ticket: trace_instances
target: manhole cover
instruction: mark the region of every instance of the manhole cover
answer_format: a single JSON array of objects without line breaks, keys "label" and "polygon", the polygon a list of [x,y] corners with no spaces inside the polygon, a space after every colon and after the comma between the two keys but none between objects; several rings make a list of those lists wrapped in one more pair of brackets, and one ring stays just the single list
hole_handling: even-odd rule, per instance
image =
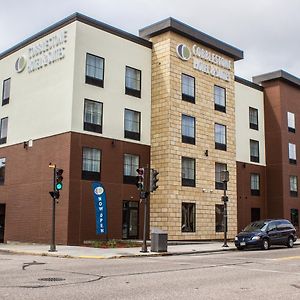
[{"label": "manhole cover", "polygon": [[48,281],[52,282],[57,281],[62,281],[66,280],[63,278],[59,278],[51,277],[49,278],[40,278],[37,280],[44,281]]}]

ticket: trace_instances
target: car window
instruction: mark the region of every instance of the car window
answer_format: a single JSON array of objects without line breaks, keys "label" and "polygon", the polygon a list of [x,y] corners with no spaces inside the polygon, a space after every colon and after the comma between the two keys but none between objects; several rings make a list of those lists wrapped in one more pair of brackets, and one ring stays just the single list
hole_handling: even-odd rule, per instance
[{"label": "car window", "polygon": [[269,223],[268,227],[268,231],[275,231],[276,230],[276,226],[275,222],[270,222],[272,223]]},{"label": "car window", "polygon": [[248,232],[261,231],[261,230],[264,231],[266,226],[266,223],[261,221],[256,221],[258,222],[254,222],[245,227],[244,232]]}]

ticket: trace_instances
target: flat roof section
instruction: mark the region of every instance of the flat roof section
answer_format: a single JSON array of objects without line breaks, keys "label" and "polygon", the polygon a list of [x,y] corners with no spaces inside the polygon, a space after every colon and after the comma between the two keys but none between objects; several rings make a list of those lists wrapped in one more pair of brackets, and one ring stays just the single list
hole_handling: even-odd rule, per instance
[{"label": "flat roof section", "polygon": [[146,27],[139,30],[140,37],[149,39],[150,38],[165,32],[171,31],[179,34],[202,44],[234,59],[235,61],[243,59],[244,55],[243,56],[243,51],[208,35],[171,17],[163,20]]},{"label": "flat roof section", "polygon": [[240,77],[236,76],[234,77],[235,81],[239,83],[255,89],[261,91],[265,90],[264,89],[263,87],[257,84]]},{"label": "flat roof section", "polygon": [[45,36],[75,21],[79,21],[86,24],[117,36],[128,40],[146,47],[148,48],[152,48],[152,43],[147,40],[114,27],[86,16],[77,12],[73,14],[58,22],[57,22],[41,31],[5,51],[0,54],[0,60],[9,55],[15,52]]},{"label": "flat roof section", "polygon": [[276,71],[252,77],[253,82],[257,84],[261,84],[264,82],[279,79],[286,81],[298,87],[300,87],[300,80],[298,77],[294,76],[287,72],[282,70],[278,70]]}]

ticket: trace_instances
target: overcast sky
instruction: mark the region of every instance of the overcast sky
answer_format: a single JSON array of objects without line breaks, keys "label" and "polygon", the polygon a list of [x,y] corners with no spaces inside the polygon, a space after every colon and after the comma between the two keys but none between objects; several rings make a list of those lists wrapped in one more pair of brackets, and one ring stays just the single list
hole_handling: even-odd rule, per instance
[{"label": "overcast sky", "polygon": [[0,53],[28,37],[75,12],[79,12],[113,26],[137,35],[139,29],[163,19],[171,16],[195,28],[244,51],[244,60],[240,61],[235,64],[237,75],[249,80],[256,75],[282,69],[300,78],[300,61],[299,57],[300,43],[299,33],[300,23],[300,0],[118,0],[13,0],[0,0]]}]

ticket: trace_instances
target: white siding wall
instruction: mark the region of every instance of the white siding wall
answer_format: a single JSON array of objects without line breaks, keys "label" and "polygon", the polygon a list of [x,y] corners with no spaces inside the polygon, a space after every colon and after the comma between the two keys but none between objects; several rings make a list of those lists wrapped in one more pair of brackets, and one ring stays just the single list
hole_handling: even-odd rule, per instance
[{"label": "white siding wall", "polygon": [[[151,49],[79,22],[77,22],[77,32],[75,62],[74,93],[72,113],[72,131],[133,142],[150,145],[151,100]],[[84,98],[102,102],[103,104],[103,129],[101,134],[83,131],[83,122]],[[86,53],[88,53],[105,58],[104,77],[104,87],[102,88],[85,83],[85,69]],[[141,141],[136,141],[124,138],[124,109],[126,108],[141,112]],[[141,98],[130,96],[125,94],[125,67],[128,66],[141,70]]]},{"label": "white siding wall", "polygon": [[[38,40],[16,52],[0,60],[0,100],[2,105],[2,93],[3,81],[11,76],[11,88],[9,104],[0,107],[0,118],[8,117],[8,128],[7,143],[0,146],[2,147],[23,142],[31,139],[35,139],[61,133],[66,132],[71,130],[71,112],[73,85],[74,61],[75,37],[75,23],[72,23]],[[28,50],[32,45],[36,45],[41,41],[46,40],[58,33],[67,30],[67,41],[64,45],[65,49],[65,57],[54,63],[33,72],[29,73],[26,67],[22,73],[15,72],[15,62],[22,54],[28,59]]]},{"label": "white siding wall", "polygon": [[[262,165],[266,165],[265,156],[265,142],[264,119],[264,107],[263,92],[240,83],[235,82],[235,93],[236,115],[236,161],[242,162]],[[250,161],[250,139],[259,141],[259,151],[260,163],[255,163]],[[252,107],[258,109],[258,130],[250,129],[249,124],[249,107]]]}]

